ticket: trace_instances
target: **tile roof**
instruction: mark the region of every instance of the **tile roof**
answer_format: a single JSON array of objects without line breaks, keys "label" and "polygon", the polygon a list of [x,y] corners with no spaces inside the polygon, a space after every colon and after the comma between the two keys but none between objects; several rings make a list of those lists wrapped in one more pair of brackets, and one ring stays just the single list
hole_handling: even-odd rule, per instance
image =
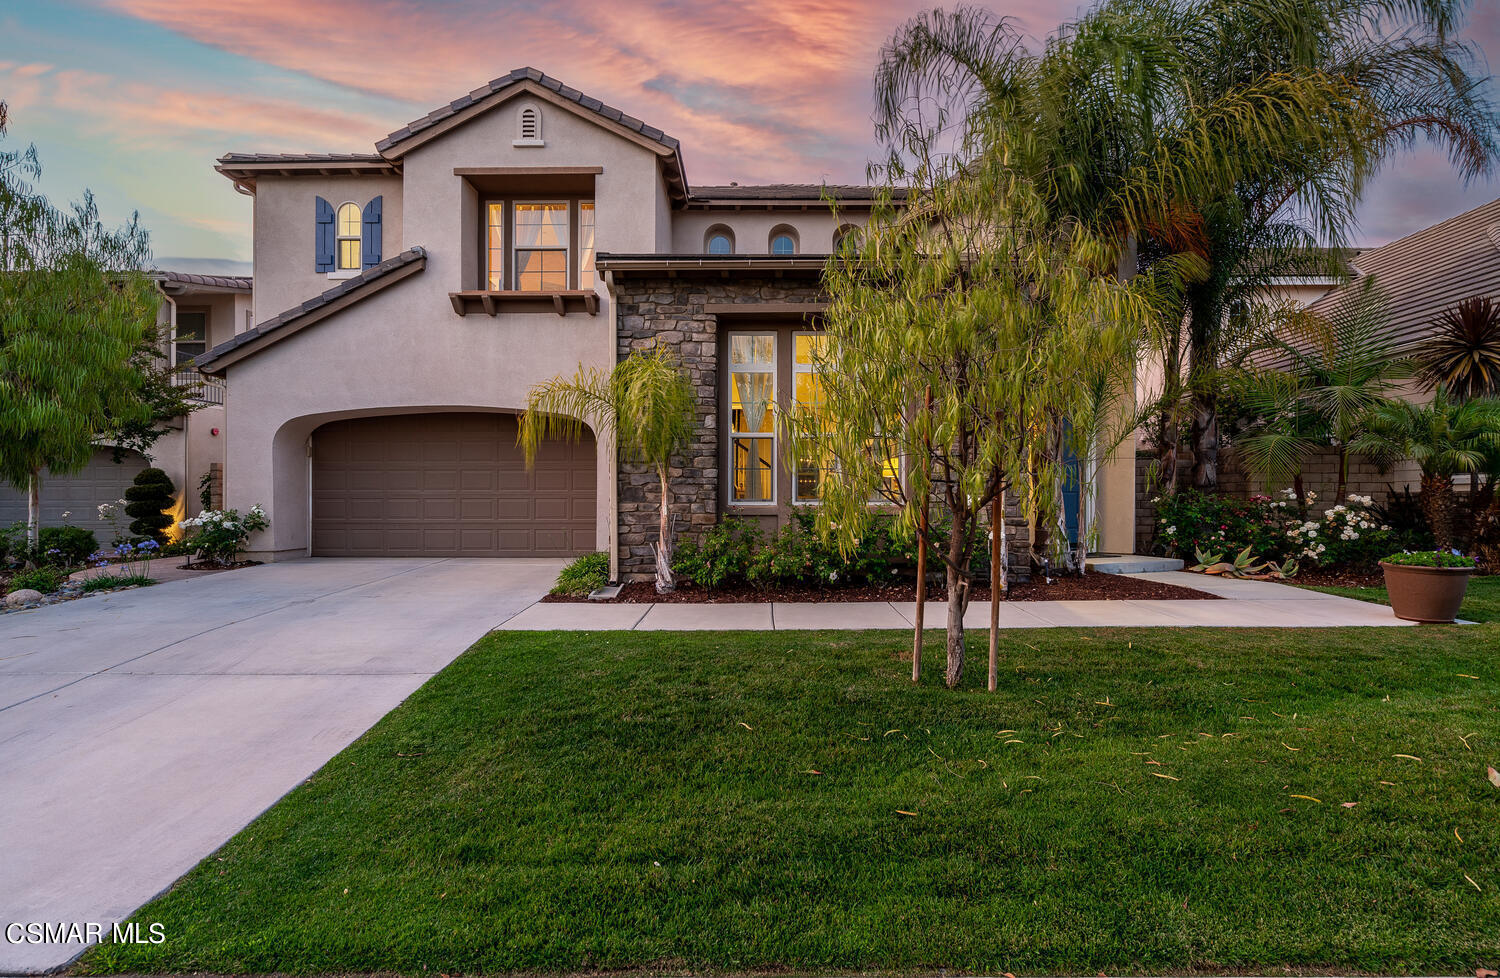
[{"label": "tile roof", "polygon": [[253,281],[251,276],[231,276],[207,275],[166,270],[153,270],[149,275],[154,279],[167,285],[199,286],[246,292],[252,291]]},{"label": "tile roof", "polygon": [[[690,188],[690,200],[820,200],[825,190],[838,199],[857,200],[872,200],[881,188],[862,185],[816,184],[763,184],[749,185],[732,184],[709,186],[694,186]],[[905,196],[898,189],[896,196]]]},{"label": "tile roof", "polygon": [[383,153],[395,145],[466,109],[488,97],[516,83],[529,80],[609,120],[658,143],[675,153],[681,148],[678,140],[615,108],[572,88],[532,67],[524,67],[516,69],[402,127],[376,143],[376,149]]},{"label": "tile roof", "polygon": [[419,246],[413,247],[359,274],[341,282],[336,286],[253,327],[214,347],[196,361],[197,367],[212,374],[215,362],[264,337],[283,331],[288,335],[294,330],[285,329],[302,321],[342,298],[363,290],[364,294],[357,296],[356,302],[399,280],[391,277],[393,273],[426,259],[425,249]]},{"label": "tile roof", "polygon": [[343,165],[367,163],[371,164],[388,165],[389,161],[378,154],[350,153],[228,153],[217,161],[221,164],[230,165],[239,163],[262,164],[293,163]]},{"label": "tile roof", "polygon": [[1389,302],[1389,333],[1399,349],[1409,347],[1424,336],[1440,313],[1474,294],[1500,297],[1500,198],[1378,248],[1361,250],[1351,258],[1356,278],[1312,303],[1309,309],[1326,316],[1334,314],[1368,277],[1374,276],[1375,284]]}]

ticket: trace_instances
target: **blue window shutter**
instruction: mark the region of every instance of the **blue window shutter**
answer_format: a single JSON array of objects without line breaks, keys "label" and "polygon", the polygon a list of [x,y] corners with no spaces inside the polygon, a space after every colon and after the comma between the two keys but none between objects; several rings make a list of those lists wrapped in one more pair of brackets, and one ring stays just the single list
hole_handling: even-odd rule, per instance
[{"label": "blue window shutter", "polygon": [[321,196],[315,198],[315,270],[320,273],[335,271],[335,217],[333,207]]},{"label": "blue window shutter", "polygon": [[382,259],[382,220],[383,196],[376,196],[364,207],[362,213],[362,267],[368,269],[378,265]]}]

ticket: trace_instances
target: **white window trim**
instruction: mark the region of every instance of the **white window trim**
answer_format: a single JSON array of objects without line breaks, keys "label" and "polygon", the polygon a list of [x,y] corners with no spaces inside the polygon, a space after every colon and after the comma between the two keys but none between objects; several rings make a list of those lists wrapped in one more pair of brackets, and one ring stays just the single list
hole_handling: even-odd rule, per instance
[{"label": "white window trim", "polygon": [[[779,409],[777,401],[779,353],[776,331],[737,330],[729,332],[726,337],[725,355],[729,358],[725,400],[726,450],[726,461],[724,470],[726,474],[727,504],[732,507],[759,508],[773,508],[777,505],[781,463],[777,451],[777,420],[774,413]],[[773,421],[769,432],[738,433],[733,430],[733,392],[734,378],[737,373],[768,373],[772,379],[772,401],[769,409],[773,412]],[[770,498],[766,500],[739,500],[734,498],[734,442],[738,440],[764,440],[770,442],[773,463]],[[770,364],[734,364],[731,355],[733,339],[740,336],[759,337],[770,337],[772,345]]]},{"label": "white window trim", "polygon": [[171,324],[172,336],[172,364],[174,368],[187,365],[181,355],[178,337],[178,330],[180,326],[179,317],[184,313],[203,316],[204,330],[203,340],[187,341],[193,343],[201,343],[204,347],[204,352],[194,356],[203,356],[213,347],[209,342],[209,334],[211,327],[211,310],[207,308],[191,308],[184,310],[174,310]]},{"label": "white window trim", "polygon": [[[510,262],[513,280],[510,287],[516,291],[521,291],[521,270],[517,258],[519,251],[561,251],[564,257],[564,282],[563,291],[567,290],[573,272],[571,256],[575,243],[572,239],[573,209],[569,200],[529,200],[515,200],[510,208]],[[529,205],[561,206],[567,218],[567,232],[569,240],[560,248],[554,247],[541,248],[520,246],[517,220],[522,208]],[[541,289],[532,291],[544,295],[556,290]]]},{"label": "white window trim", "polygon": [[[345,201],[334,208],[334,270],[326,274],[329,279],[349,279],[362,273],[363,243],[363,224],[364,212],[362,207],[354,201]],[[360,232],[353,236],[340,234],[339,213],[347,206],[354,206],[359,214],[358,228]],[[342,242],[354,240],[358,245],[355,267],[347,269],[338,267],[342,252]]]},{"label": "white window trim", "polygon": [[[596,289],[602,281],[597,269],[597,233],[598,229],[597,218],[597,203],[595,199],[579,199],[577,203],[576,224],[578,233],[576,242],[570,242],[570,246],[577,251],[579,260],[578,265],[577,284],[579,289]],[[589,211],[593,216],[592,235],[590,255],[594,265],[589,269],[584,269],[584,253],[582,235],[584,225],[582,219],[586,204]],[[585,272],[592,277],[592,281],[585,286],[583,279]],[[573,219],[570,214],[570,223]]]}]

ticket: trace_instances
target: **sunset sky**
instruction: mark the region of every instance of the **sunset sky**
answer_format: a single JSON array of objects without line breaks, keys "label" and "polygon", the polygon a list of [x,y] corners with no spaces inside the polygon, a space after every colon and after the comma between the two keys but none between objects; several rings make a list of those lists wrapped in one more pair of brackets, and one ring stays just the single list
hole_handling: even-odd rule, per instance
[{"label": "sunset sky", "polygon": [[[9,148],[35,142],[45,168],[43,188],[60,201],[94,189],[107,218],[121,220],[137,209],[151,232],[159,265],[183,258],[246,261],[250,256],[250,203],[212,170],[213,160],[227,151],[371,151],[376,138],[516,66],[531,65],[676,136],[692,183],[860,181],[872,147],[869,80],[880,44],[901,21],[932,2],[832,0],[746,4],[729,0],[317,0],[257,0],[0,0],[0,95],[12,108]],[[1438,153],[1420,149],[1395,160],[1374,182],[1363,205],[1358,243],[1379,244],[1500,195],[1497,179],[1464,186]],[[1081,9],[1074,0],[1021,0],[992,6],[1038,40]],[[1485,50],[1500,52],[1500,4],[1482,0],[1471,13],[1465,36]]]}]

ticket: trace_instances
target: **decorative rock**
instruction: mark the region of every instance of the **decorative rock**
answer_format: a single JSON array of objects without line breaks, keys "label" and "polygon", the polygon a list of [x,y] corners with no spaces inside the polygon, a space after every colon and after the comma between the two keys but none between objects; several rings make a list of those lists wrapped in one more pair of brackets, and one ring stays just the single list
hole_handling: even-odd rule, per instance
[{"label": "decorative rock", "polygon": [[44,598],[42,592],[32,589],[22,589],[13,591],[6,595],[4,601],[6,606],[10,608],[16,608],[40,601]]}]

